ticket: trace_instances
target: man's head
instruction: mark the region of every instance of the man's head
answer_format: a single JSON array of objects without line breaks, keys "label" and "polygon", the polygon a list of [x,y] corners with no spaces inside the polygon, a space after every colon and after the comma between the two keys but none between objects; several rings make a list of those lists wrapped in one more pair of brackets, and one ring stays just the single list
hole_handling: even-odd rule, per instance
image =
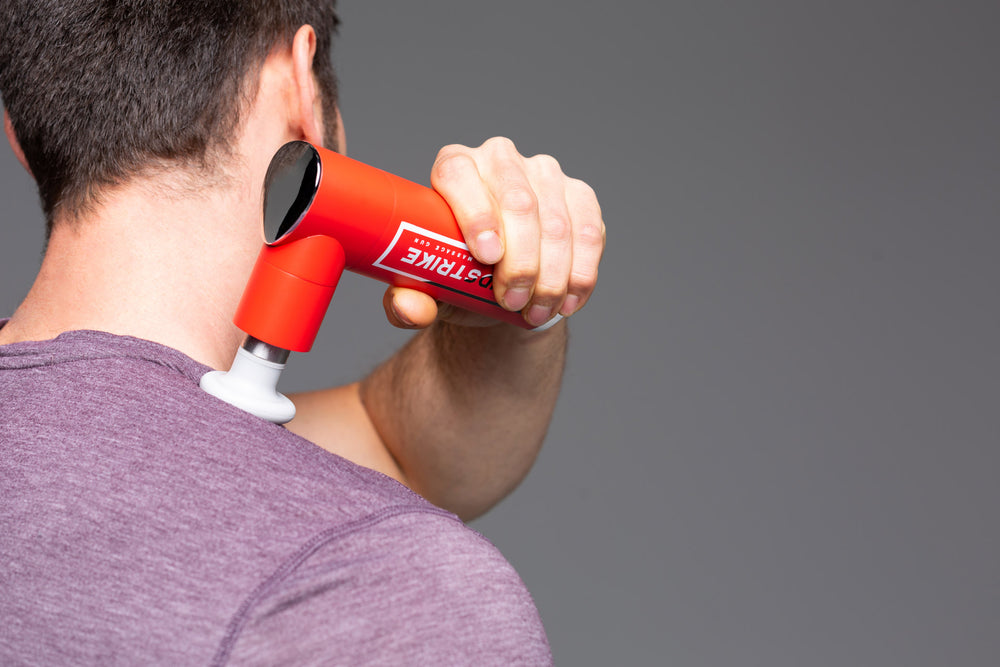
[{"label": "man's head", "polygon": [[336,23],[335,0],[5,0],[5,15],[0,18],[0,93],[26,160],[38,186],[48,225],[56,218],[72,220],[95,201],[103,189],[121,184],[135,176],[181,168],[192,173],[208,174],[226,158],[245,111],[255,96],[258,69],[274,47],[290,44],[297,29],[307,23],[316,31],[316,55],[313,64],[325,120],[325,144],[336,149],[336,82],[329,54]]}]

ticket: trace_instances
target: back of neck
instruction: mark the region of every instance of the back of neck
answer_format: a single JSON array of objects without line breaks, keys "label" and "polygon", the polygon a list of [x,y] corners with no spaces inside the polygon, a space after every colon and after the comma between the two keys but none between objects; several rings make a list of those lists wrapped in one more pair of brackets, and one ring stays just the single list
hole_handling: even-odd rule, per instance
[{"label": "back of neck", "polygon": [[260,244],[259,201],[247,193],[223,190],[198,195],[149,197],[150,189],[134,184],[115,192],[92,214],[78,221],[56,221],[42,265],[29,294],[0,333],[0,343],[50,339],[68,330],[89,329],[139,337],[170,346],[214,368],[228,367],[243,335],[230,323]]}]

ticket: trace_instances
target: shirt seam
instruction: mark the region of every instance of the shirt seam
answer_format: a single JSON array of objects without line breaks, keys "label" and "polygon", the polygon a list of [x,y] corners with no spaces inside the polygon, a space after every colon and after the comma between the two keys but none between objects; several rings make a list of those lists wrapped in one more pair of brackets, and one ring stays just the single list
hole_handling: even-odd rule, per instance
[{"label": "shirt seam", "polygon": [[[143,355],[125,352],[123,353],[112,353],[52,359],[37,358],[24,365],[7,365],[0,363],[0,371],[13,371],[52,367],[59,365],[107,360],[121,360],[147,362],[181,375],[190,382],[197,384],[197,380],[185,369],[171,362]],[[0,355],[0,361],[4,358],[15,359],[21,355]]]},{"label": "shirt seam", "polygon": [[309,540],[293,554],[284,560],[242,603],[227,625],[225,634],[211,663],[212,667],[221,667],[227,663],[253,608],[281,582],[293,573],[311,556],[322,547],[335,540],[372,527],[386,520],[407,514],[434,514],[461,523],[452,513],[433,507],[407,506],[393,506],[348,523],[322,531]]}]

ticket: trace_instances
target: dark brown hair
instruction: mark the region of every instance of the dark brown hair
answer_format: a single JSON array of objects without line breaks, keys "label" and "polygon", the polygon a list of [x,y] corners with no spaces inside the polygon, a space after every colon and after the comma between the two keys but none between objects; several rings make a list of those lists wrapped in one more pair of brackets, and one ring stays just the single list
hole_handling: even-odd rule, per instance
[{"label": "dark brown hair", "polygon": [[298,27],[307,23],[316,30],[317,46],[314,69],[322,96],[327,144],[335,148],[336,81],[329,53],[338,22],[334,0],[3,0],[0,10],[0,93],[38,188],[50,231],[55,214],[72,219],[89,205],[104,187],[116,185],[153,168],[179,166],[206,171],[220,155],[225,155],[237,129],[243,107],[255,94],[259,66],[274,46],[288,44]]}]

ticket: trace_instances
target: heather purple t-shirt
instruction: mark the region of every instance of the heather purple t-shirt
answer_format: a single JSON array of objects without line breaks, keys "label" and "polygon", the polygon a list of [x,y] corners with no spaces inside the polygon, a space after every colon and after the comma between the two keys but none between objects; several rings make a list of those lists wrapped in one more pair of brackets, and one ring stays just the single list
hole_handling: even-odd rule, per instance
[{"label": "heather purple t-shirt", "polygon": [[273,424],[255,418],[200,391],[197,380],[208,369],[176,351],[151,342],[92,331],[74,331],[53,340],[0,346],[0,664],[198,665],[215,664],[535,665],[552,661],[536,608],[518,575],[488,541],[393,480],[331,454]]}]

